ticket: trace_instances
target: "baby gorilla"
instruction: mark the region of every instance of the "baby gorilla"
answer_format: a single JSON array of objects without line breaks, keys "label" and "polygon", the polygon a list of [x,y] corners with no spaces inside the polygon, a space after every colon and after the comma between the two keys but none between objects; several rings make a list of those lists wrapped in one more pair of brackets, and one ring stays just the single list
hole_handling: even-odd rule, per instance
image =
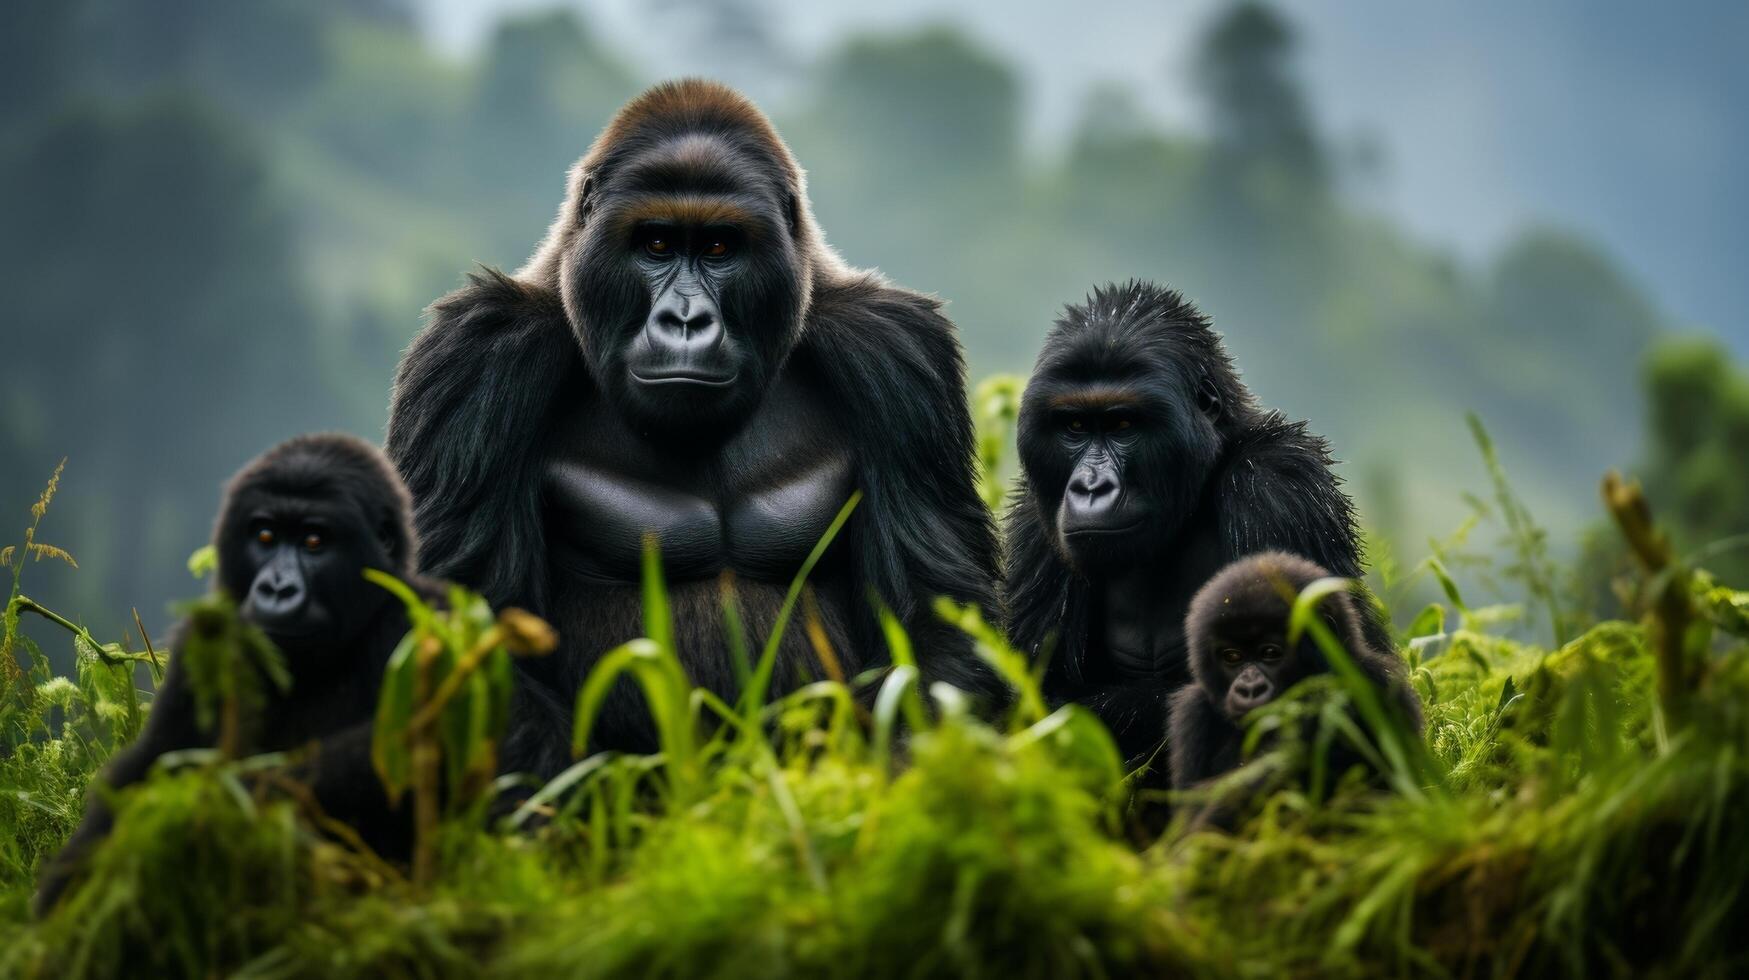
[{"label": "baby gorilla", "polygon": [[[1243,719],[1249,712],[1268,704],[1301,680],[1331,670],[1321,650],[1309,633],[1290,646],[1285,636],[1294,600],[1306,586],[1331,574],[1313,562],[1282,552],[1267,552],[1231,563],[1197,592],[1187,612],[1185,628],[1193,679],[1171,698],[1169,747],[1172,788],[1183,789],[1238,767],[1244,734]],[[1419,735],[1422,725],[1421,704],[1403,675],[1403,663],[1392,653],[1369,645],[1353,596],[1345,592],[1322,598],[1318,611],[1364,675]],[[1332,754],[1330,770],[1339,773],[1358,760],[1345,752]]]},{"label": "baby gorilla", "polygon": [[[289,691],[270,691],[264,712],[244,721],[242,750],[246,755],[310,747],[289,775],[308,786],[327,815],[353,825],[371,846],[390,854],[405,846],[405,815],[392,813],[369,761],[371,728],[380,682],[387,660],[410,626],[401,601],[362,577],[366,568],[385,570],[411,583],[429,602],[436,598],[437,588],[412,576],[416,551],[408,492],[380,450],[361,440],[336,433],[296,437],[263,453],[234,476],[226,490],[212,540],[218,555],[217,587],[238,602],[241,618],[258,627],[279,650],[293,681]],[[201,728],[187,674],[178,656],[191,627],[184,621],[172,632],[170,661],[139,739],[109,763],[88,800],[85,817],[59,855],[46,866],[35,902],[38,914],[50,909],[92,850],[111,830],[110,793],[142,780],[160,756],[171,751],[216,745],[217,733]]]}]

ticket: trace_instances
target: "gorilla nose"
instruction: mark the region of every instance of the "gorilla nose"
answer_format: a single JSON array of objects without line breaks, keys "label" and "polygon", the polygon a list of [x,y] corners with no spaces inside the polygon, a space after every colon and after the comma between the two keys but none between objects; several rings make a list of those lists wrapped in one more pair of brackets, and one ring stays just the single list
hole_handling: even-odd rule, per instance
[{"label": "gorilla nose", "polygon": [[1084,470],[1076,472],[1069,482],[1066,498],[1070,511],[1078,516],[1095,516],[1111,510],[1117,501],[1119,484],[1112,474],[1104,470],[1090,472]]},{"label": "gorilla nose", "polygon": [[1255,676],[1241,676],[1234,681],[1231,691],[1237,705],[1247,709],[1259,706],[1268,701],[1272,693],[1272,684],[1266,676],[1259,674]]},{"label": "gorilla nose", "polygon": [[684,354],[705,353],[716,347],[722,337],[721,322],[713,305],[706,301],[685,297],[671,297],[654,310],[651,317],[652,337],[671,353]]},{"label": "gorilla nose", "polygon": [[305,590],[300,577],[283,573],[271,567],[262,571],[255,581],[251,596],[251,606],[256,613],[267,618],[284,618],[297,612],[304,602]]}]

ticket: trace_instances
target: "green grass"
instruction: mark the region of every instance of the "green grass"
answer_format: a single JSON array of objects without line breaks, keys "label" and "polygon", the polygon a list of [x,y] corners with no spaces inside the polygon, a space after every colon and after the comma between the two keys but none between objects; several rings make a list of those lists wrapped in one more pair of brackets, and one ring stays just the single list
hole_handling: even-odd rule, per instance
[{"label": "green grass", "polygon": [[[446,807],[424,840],[426,873],[394,868],[314,832],[309,812],[261,777],[270,761],[194,753],[122,797],[116,833],[97,854],[90,881],[41,924],[23,917],[34,869],[76,822],[81,788],[104,755],[138,731],[137,661],[123,646],[82,652],[78,678],[52,678],[9,603],[0,816],[0,967],[18,976],[673,976],[1362,976],[1735,975],[1749,967],[1748,837],[1735,821],[1749,806],[1749,594],[1673,565],[1645,577],[1647,622],[1602,621],[1553,650],[1516,637],[1466,605],[1443,560],[1414,571],[1443,579],[1448,601],[1413,618],[1404,654],[1427,711],[1426,739],[1414,741],[1340,674],[1308,683],[1256,724],[1284,735],[1226,787],[1255,792],[1233,834],[1158,824],[1159,801],[1130,801],[1109,737],[1086,713],[1045,707],[1026,663],[971,611],[940,606],[1020,693],[1008,717],[979,721],[950,689],[920,690],[903,633],[889,630],[896,668],[881,676],[822,681],[778,699],[763,697],[773,638],[750,636],[742,647],[749,694],[730,705],[691,687],[674,654],[658,555],[646,559],[646,636],[603,660],[642,684],[663,745],[656,756],[591,755],[509,815],[475,804],[496,790],[475,776],[502,729],[503,670],[509,653],[539,654],[525,623],[455,595],[449,617],[425,613],[392,670],[378,741],[379,765],[417,797],[420,766],[443,767],[473,794]],[[1375,755],[1392,791],[1316,771],[1324,737]],[[579,691],[579,745],[607,672]],[[1553,591],[1543,571],[1526,603],[1547,608]],[[805,629],[808,605],[798,579],[791,606]],[[1672,601],[1690,621],[1669,641]]]}]

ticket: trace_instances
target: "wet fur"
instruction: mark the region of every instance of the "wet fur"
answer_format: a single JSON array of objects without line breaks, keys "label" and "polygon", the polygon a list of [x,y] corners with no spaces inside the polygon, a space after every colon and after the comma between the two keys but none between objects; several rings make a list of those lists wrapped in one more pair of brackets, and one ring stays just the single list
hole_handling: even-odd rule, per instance
[{"label": "wet fur", "polygon": [[[1107,380],[1110,390],[1148,391],[1155,400],[1176,405],[1152,457],[1161,476],[1152,490],[1160,499],[1172,501],[1171,516],[1151,539],[1135,542],[1165,568],[1182,568],[1182,543],[1195,535],[1212,542],[1205,577],[1235,558],[1273,548],[1300,554],[1345,577],[1361,576],[1360,546],[1351,503],[1334,472],[1327,442],[1299,422],[1258,406],[1209,322],[1181,293],[1149,283],[1135,281],[1098,287],[1083,303],[1067,307],[1044,344],[1026,397],[1050,404],[1058,382]],[[1168,698],[1190,671],[1181,663],[1166,686],[1103,683],[1095,658],[1096,600],[1089,577],[1076,570],[1057,545],[1055,514],[1065,486],[1056,474],[1022,473],[1005,520],[1004,596],[1009,637],[1017,648],[1048,660],[1045,685],[1053,700],[1077,702],[1095,711],[1115,733],[1132,766],[1145,762],[1164,738]],[[1198,414],[1194,393],[1205,382],[1220,398],[1220,414],[1211,424]],[[1368,608],[1362,624],[1370,643],[1388,650],[1389,628]],[[1048,456],[1048,450],[1026,450],[1031,433],[1022,424],[1022,458]],[[1187,602],[1201,578],[1176,599]]]}]

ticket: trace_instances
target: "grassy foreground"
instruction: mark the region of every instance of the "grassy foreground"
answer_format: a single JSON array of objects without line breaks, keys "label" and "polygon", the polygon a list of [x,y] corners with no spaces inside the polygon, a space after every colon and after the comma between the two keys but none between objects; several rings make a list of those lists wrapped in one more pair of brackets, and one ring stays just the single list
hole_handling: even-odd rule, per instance
[{"label": "grassy foreground", "polygon": [[[920,690],[903,634],[890,630],[896,668],[878,677],[841,678],[823,650],[819,683],[768,704],[761,691],[771,645],[746,648],[747,696],[729,705],[691,688],[672,654],[658,562],[646,560],[646,638],[612,652],[579,698],[581,739],[601,685],[627,672],[646,690],[665,748],[658,757],[590,756],[512,812],[482,803],[516,787],[488,784],[509,654],[541,649],[537,626],[460,599],[455,615],[427,614],[392,666],[376,750],[383,776],[420,803],[440,765],[469,795],[423,825],[419,859],[403,870],[314,831],[320,820],[293,790],[259,778],[271,761],[189,752],[121,800],[117,832],[97,856],[91,882],[40,924],[25,914],[35,869],[77,822],[85,783],[104,757],[138,732],[147,697],[137,692],[162,655],[138,638],[106,646],[76,630],[77,677],[56,677],[18,619],[55,616],[21,596],[25,562],[61,556],[29,535],[3,556],[13,577],[0,673],[0,966],[8,976],[132,976],[825,976],[1734,975],[1749,966],[1749,837],[1735,821],[1749,811],[1749,597],[1673,560],[1633,489],[1610,483],[1606,495],[1645,572],[1632,598],[1644,621],[1595,623],[1551,649],[1507,638],[1498,608],[1470,609],[1438,556],[1425,564],[1447,596],[1415,617],[1403,640],[1429,719],[1425,746],[1379,725],[1339,679],[1311,683],[1258,722],[1258,731],[1298,732],[1312,718],[1315,739],[1281,738],[1249,771],[1282,777],[1232,834],[1159,824],[1163,800],[1129,800],[1108,736],[1087,714],[1045,709],[1024,662],[972,613],[942,605],[1019,691],[1013,715],[991,725],[972,718],[953,690]],[[1390,793],[1318,772],[1322,739],[1345,739],[1375,754]],[[1526,574],[1527,608],[1554,602],[1546,574]],[[1523,571],[1546,570],[1531,536],[1522,537]],[[809,602],[799,580],[792,596],[803,629]],[[246,703],[247,690],[208,692]]]}]

